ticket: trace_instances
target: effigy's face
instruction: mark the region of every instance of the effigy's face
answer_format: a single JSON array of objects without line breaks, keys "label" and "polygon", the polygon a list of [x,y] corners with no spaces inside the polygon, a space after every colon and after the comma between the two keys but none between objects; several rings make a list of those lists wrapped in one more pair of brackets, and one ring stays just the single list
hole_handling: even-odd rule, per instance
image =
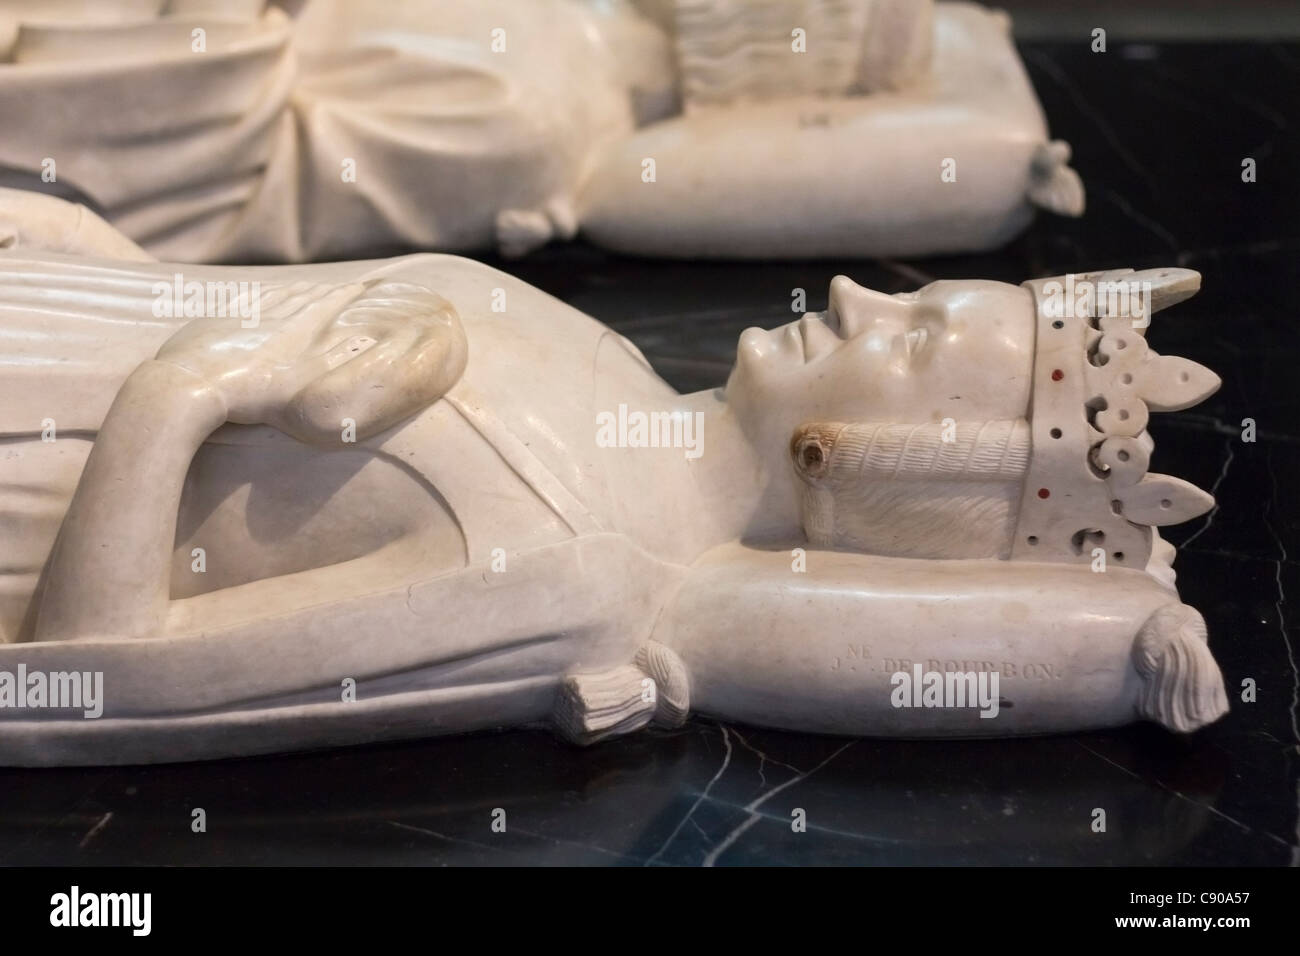
[{"label": "effigy's face", "polygon": [[1022,418],[1027,414],[1032,377],[1035,308],[1031,293],[1015,285],[982,280],[937,281],[915,292],[891,296],[866,289],[839,275],[832,283],[829,308],[771,330],[752,328],[741,334],[737,359],[726,389],[728,402],[742,418],[783,429],[812,421],[939,422],[946,418],[969,421]]}]

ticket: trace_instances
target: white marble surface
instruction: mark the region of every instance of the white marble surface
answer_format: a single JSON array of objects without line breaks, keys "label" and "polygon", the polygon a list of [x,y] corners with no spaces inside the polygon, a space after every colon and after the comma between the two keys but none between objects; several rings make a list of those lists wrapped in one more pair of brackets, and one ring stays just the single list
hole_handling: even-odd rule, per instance
[{"label": "white marble surface", "polygon": [[[1026,530],[1020,495],[1003,495],[1010,522],[981,522],[982,484],[1001,484],[1017,459],[981,454],[970,425],[1009,440],[1037,426],[1038,396],[1062,383],[1036,373],[1044,290],[987,281],[946,281],[891,297],[836,279],[827,312],[743,336],[727,388],[681,396],[661,381],[627,339],[520,281],[472,260],[436,255],[299,267],[222,268],[91,258],[93,235],[74,256],[18,246],[0,254],[0,412],[7,525],[0,671],[102,673],[102,714],[0,708],[0,757],[11,763],[109,763],[209,757],[544,722],[580,743],[698,712],[780,727],[846,734],[990,736],[1110,726],[1146,717],[1185,731],[1221,716],[1227,705],[1199,614],[1178,601],[1164,548],[1147,526],[1151,559],[1104,562],[1045,537],[1028,557],[1012,546]],[[809,530],[808,491],[823,475],[798,438],[817,422],[954,427],[972,454],[955,472],[944,443],[893,446],[894,478],[870,454],[850,458],[861,478],[837,507],[910,509],[889,542],[818,541]],[[896,675],[914,670],[997,675],[996,717],[965,705],[899,706]],[[178,277],[185,284],[246,283],[259,306],[254,315],[165,316]],[[1152,286],[1157,309],[1195,290],[1196,273],[1169,269],[1124,274]],[[1054,510],[1101,476],[1061,473],[1044,505]],[[1065,374],[1083,376],[1096,357],[1084,344],[1108,326],[1083,329]],[[637,415],[679,416],[652,448]],[[1077,453],[1105,440],[1080,406]],[[1183,405],[1218,385],[1208,372],[1184,383]],[[983,542],[978,557],[950,557],[951,541]],[[826,444],[832,474],[851,444]]]},{"label": "white marble surface", "polygon": [[468,251],[495,248],[514,256],[581,232],[597,244],[640,255],[781,258],[930,254],[994,249],[1024,229],[1038,207],[1078,216],[1085,200],[1065,144],[1054,142],[1010,38],[1006,17],[972,4],[903,0],[678,0],[677,4],[563,0],[409,0],[379,4],[309,0],[291,17],[278,7],[128,0],[92,4],[0,5],[0,108],[8,133],[0,142],[1,184],[83,199],[150,254],[174,262],[306,262],[409,250]]}]

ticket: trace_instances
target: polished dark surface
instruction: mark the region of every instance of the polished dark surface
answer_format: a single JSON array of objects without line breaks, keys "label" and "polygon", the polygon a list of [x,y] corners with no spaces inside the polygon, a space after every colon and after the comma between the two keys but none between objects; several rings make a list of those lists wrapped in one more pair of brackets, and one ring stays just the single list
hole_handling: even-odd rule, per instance
[{"label": "polished dark surface", "polygon": [[[1028,233],[997,254],[909,262],[675,263],[616,258],[577,244],[502,266],[632,337],[666,378],[683,391],[722,385],[741,329],[789,321],[792,289],[806,288],[809,309],[824,308],[829,279],[840,271],[886,292],[910,290],[934,278],[982,277],[1009,280],[1105,268],[1180,265],[1203,273],[1203,292],[1155,318],[1147,337],[1157,351],[1196,359],[1222,375],[1223,389],[1194,410],[1153,418],[1154,467],[1215,492],[1219,510],[1165,533],[1177,545],[1180,594],[1204,614],[1233,708],[1218,724],[1184,739],[1145,724],[1113,732],[1008,741],[910,742],[821,738],[695,721],[676,733],[648,732],[578,751],[541,732],[511,732],[291,756],[162,767],[0,772],[0,864],[276,864],[297,863],[500,864],[1297,864],[1300,803],[1298,612],[1286,599],[1300,592],[1300,341],[1296,258],[1300,253],[1300,137],[1294,123],[1300,91],[1300,44],[1128,45],[1112,35],[1108,54],[1092,54],[1086,43],[1024,43],[1021,50],[1056,136],[1070,141],[1090,206],[1080,221],[1041,216]],[[194,807],[207,811],[207,833],[190,830]],[[1093,808],[1106,809],[1107,832],[1092,832]],[[1258,684],[1257,703],[1240,701],[1247,677]],[[1257,182],[1241,181],[1246,156],[1257,162]],[[1242,421],[1254,419],[1257,441],[1242,441]],[[794,810],[806,811],[806,833],[791,829]],[[497,808],[505,811],[505,833],[491,829]]]}]

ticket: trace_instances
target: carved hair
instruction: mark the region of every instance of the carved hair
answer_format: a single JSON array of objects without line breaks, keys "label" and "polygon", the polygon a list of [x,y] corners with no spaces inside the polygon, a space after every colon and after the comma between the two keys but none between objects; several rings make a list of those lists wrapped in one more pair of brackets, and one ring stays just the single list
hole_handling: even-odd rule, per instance
[{"label": "carved hair", "polygon": [[1150,412],[1187,408],[1218,388],[1219,378],[1193,361],[1155,354],[1143,338],[1150,315],[1192,295],[1201,277],[1188,269],[1125,270],[1034,280],[1024,284],[1036,298],[1036,322],[1031,420],[947,424],[812,423],[798,429],[790,446],[796,471],[803,482],[803,524],[810,543],[889,556],[928,558],[1005,558],[1035,562],[1090,563],[1100,545],[1109,559],[1129,568],[1147,568],[1156,538],[1152,527],[1184,521],[1211,508],[1214,498],[1178,478],[1147,473],[1153,443],[1146,429]]},{"label": "carved hair", "polygon": [[803,514],[805,533],[813,545],[849,549],[890,556],[925,558],[1006,557],[1009,553],[1017,503],[1030,452],[1029,424],[1023,420],[911,425],[868,423],[812,423],[796,431],[791,447],[795,468],[804,483]]},{"label": "carved hair", "polygon": [[[905,88],[930,69],[933,33],[932,0],[676,0],[674,29],[681,86],[688,106],[727,104],[738,100],[797,95],[842,96]],[[807,47],[792,57],[793,28],[803,29]]]}]

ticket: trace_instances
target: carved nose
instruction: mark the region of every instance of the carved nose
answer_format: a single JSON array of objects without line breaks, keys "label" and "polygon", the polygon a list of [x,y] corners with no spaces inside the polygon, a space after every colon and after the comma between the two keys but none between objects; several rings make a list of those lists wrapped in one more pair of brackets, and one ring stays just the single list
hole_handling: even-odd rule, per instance
[{"label": "carved nose", "polygon": [[852,312],[851,301],[853,290],[858,287],[847,276],[837,275],[831,281],[829,295],[829,303],[827,311],[827,323],[846,339],[855,333],[856,317]]},{"label": "carved nose", "polygon": [[850,338],[860,333],[873,324],[884,322],[908,323],[911,315],[910,304],[890,295],[861,286],[845,275],[837,275],[831,280],[827,316],[828,324],[837,329],[842,337]]}]

